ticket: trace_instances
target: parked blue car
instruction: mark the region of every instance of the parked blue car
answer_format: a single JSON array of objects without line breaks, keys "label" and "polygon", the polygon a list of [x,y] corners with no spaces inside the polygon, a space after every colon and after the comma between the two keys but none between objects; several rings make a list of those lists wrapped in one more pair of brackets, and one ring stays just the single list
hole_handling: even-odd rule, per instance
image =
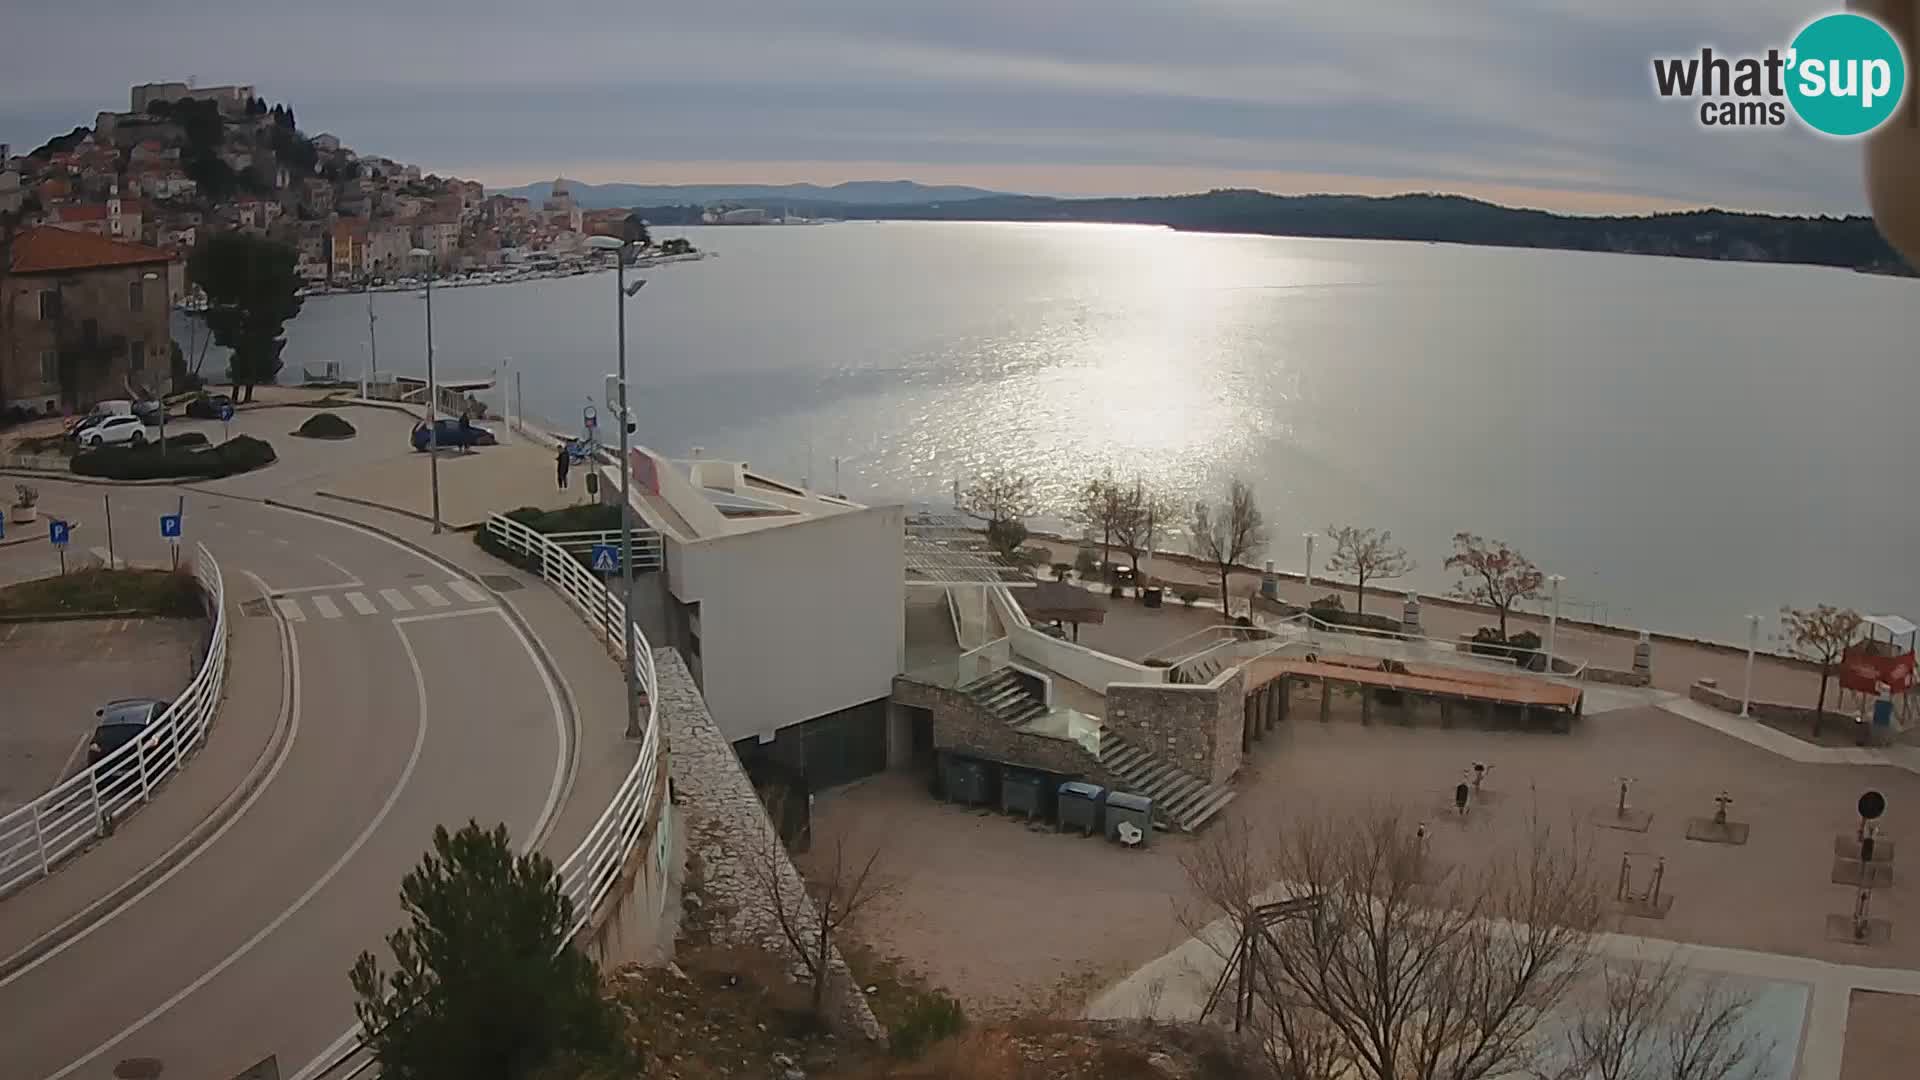
[{"label": "parked blue car", "polygon": [[413,448],[417,451],[426,451],[436,436],[439,446],[459,448],[463,447],[496,445],[497,440],[489,430],[470,423],[464,424],[458,419],[442,418],[435,421],[437,432],[431,436],[426,422],[422,421],[413,428],[411,439]]}]

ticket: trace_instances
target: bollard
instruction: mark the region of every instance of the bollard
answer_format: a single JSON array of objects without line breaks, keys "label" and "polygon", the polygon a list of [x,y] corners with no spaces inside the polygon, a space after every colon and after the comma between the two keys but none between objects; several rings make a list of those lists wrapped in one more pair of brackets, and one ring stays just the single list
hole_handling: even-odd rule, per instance
[{"label": "bollard", "polygon": [[1633,672],[1637,675],[1646,676],[1650,681],[1651,673],[1651,649],[1650,636],[1647,631],[1641,631],[1633,652]]}]

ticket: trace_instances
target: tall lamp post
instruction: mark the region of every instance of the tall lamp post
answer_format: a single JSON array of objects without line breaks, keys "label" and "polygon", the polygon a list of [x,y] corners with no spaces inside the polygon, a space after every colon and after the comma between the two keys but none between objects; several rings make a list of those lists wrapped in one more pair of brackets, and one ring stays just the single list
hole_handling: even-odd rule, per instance
[{"label": "tall lamp post", "polygon": [[1550,587],[1551,599],[1551,608],[1549,618],[1549,632],[1547,640],[1546,671],[1548,675],[1553,675],[1557,641],[1557,624],[1560,610],[1561,588],[1566,580],[1564,576],[1555,574],[1547,578]]},{"label": "tall lamp post", "polygon": [[1746,617],[1749,627],[1740,717],[1745,718],[1749,717],[1753,672],[1761,619],[1761,615],[1751,614]]},{"label": "tall lamp post", "polygon": [[424,261],[426,269],[425,304],[426,340],[426,372],[427,382],[430,476],[432,507],[432,530],[436,535],[442,532],[438,475],[438,415],[437,384],[435,379],[431,293],[434,274],[434,254],[426,249],[416,247],[409,252],[413,258]]},{"label": "tall lamp post", "polygon": [[625,281],[625,268],[632,257],[645,243],[644,223],[635,215],[631,214],[624,220],[622,237],[594,236],[588,239],[592,249],[614,251],[616,264],[617,360],[617,415],[620,439],[621,563],[623,586],[623,629],[628,706],[627,737],[636,738],[644,734],[639,717],[639,685],[637,669],[637,645],[634,633],[634,569],[633,565],[630,436],[632,428],[626,360],[625,302],[645,285],[644,278],[629,284]]}]

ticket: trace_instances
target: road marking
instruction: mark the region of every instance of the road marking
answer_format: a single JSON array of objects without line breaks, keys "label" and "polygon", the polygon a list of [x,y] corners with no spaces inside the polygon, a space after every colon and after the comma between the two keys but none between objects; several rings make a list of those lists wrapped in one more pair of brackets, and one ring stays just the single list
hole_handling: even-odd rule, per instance
[{"label": "road marking", "polygon": [[335,877],[372,837],[396,805],[422,755],[429,725],[426,683],[415,650],[403,630],[397,630],[412,669],[416,685],[419,720],[411,753],[400,776],[379,810],[348,848],[296,901],[216,965],[123,1030],[47,1079],[63,1080],[146,1027],[236,963],[298,913]]},{"label": "road marking", "polygon": [[376,615],[377,607],[361,592],[349,592],[344,594],[344,598],[357,614],[364,616]]},{"label": "road marking", "polygon": [[390,588],[379,589],[380,596],[394,611],[408,611],[413,610],[413,605],[399,590]]},{"label": "road marking", "polygon": [[341,612],[330,597],[323,595],[316,595],[310,598],[311,602],[323,619],[337,619],[341,617]]},{"label": "road marking", "polygon": [[314,557],[338,571],[346,580],[341,583],[341,587],[353,587],[363,584],[353,573],[339,563],[325,556],[316,553]]},{"label": "road marking", "polygon": [[486,594],[469,582],[457,579],[447,582],[447,587],[453,592],[469,602],[482,603],[487,601]]},{"label": "road marking", "polygon": [[437,608],[450,606],[450,601],[430,585],[422,584],[413,586],[413,590],[428,606]]},{"label": "road marking", "polygon": [[305,616],[297,601],[289,597],[280,597],[274,601],[284,617],[293,622],[305,622]]},{"label": "road marking", "polygon": [[[0,980],[0,988],[4,988],[77,944],[158,889],[184,870],[236,825],[263,795],[284,765],[299,734],[301,691],[297,638],[288,622],[279,620],[285,646],[283,680],[282,723],[288,725],[288,734],[266,776],[229,819],[177,863],[136,894],[121,902],[98,920]],[[267,584],[251,571],[241,569],[241,573],[251,578],[264,597],[270,593]],[[149,864],[144,873],[162,864],[175,853],[171,848]],[[47,933],[54,934],[87,913],[83,910]]]}]

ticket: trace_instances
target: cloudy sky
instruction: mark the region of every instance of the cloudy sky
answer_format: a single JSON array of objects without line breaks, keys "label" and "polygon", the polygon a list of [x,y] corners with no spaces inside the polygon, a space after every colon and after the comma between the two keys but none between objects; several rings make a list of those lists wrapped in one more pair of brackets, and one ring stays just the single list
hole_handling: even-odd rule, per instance
[{"label": "cloudy sky", "polygon": [[291,102],[305,131],[331,131],[356,148],[502,187],[561,174],[590,181],[770,182],[905,178],[1052,194],[1166,193],[1232,186],[1288,192],[1445,190],[1556,210],[1605,211],[1712,205],[1793,213],[1863,211],[1858,147],[1796,130],[1703,131],[1692,107],[1652,95],[1650,57],[1782,45],[1812,16],[1842,6],[1780,0],[1233,0],[638,0],[499,4],[491,0],[65,0],[6,0],[0,40],[0,137],[21,152],[125,102],[130,83],[171,79],[253,83],[268,100]]}]

